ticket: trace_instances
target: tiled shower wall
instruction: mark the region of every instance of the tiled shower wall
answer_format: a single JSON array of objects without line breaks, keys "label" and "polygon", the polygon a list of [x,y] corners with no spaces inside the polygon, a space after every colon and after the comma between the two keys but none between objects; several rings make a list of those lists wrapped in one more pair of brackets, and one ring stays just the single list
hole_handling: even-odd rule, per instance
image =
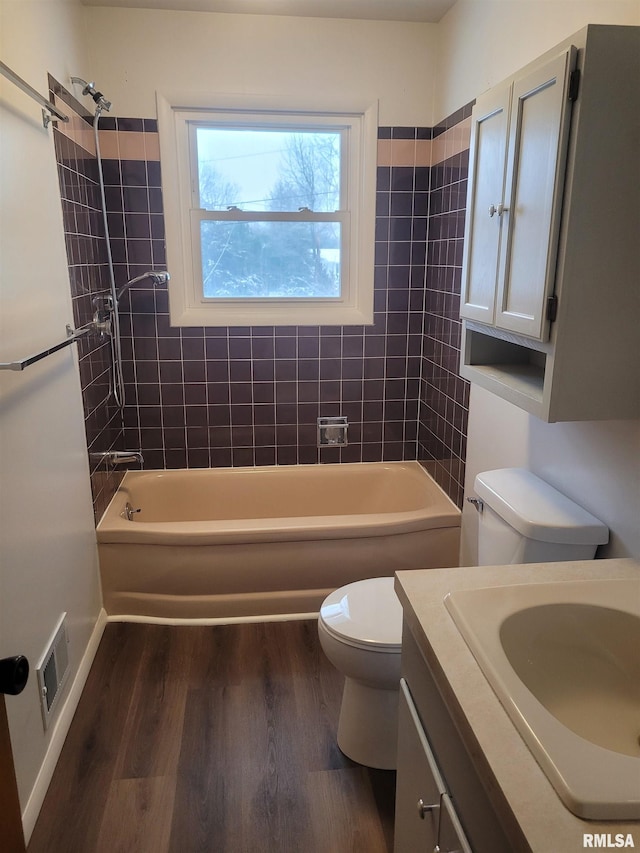
[{"label": "tiled shower wall", "polygon": [[[61,103],[63,111],[71,117],[69,123],[54,123],[54,143],[59,179],[74,324],[77,329],[90,322],[94,311],[92,299],[109,288],[107,253],[98,178],[96,152],[91,117],[51,76],[49,80],[50,98]],[[80,339],[78,346],[79,364],[88,452],[93,453],[124,448],[122,422],[119,410],[110,394],[110,344],[108,339],[92,334]],[[95,518],[99,518],[119,485],[123,472],[105,469],[90,457],[91,483]]]},{"label": "tiled shower wall", "polygon": [[427,251],[425,318],[422,360],[418,438],[418,458],[430,461],[429,469],[436,480],[461,508],[463,499],[469,396],[469,384],[458,375],[461,343],[460,298],[468,166],[471,103],[434,128],[433,137]]},{"label": "tiled shower wall", "polygon": [[[460,113],[443,128],[380,128],[377,187],[374,325],[365,327],[170,328],[167,292],[144,281],[122,299],[121,321],[126,387],[123,433],[118,432],[110,403],[102,416],[109,428],[91,432],[91,447],[142,449],[146,468],[162,468],[423,459],[454,500],[461,501],[466,420],[466,384],[456,376],[459,339],[455,294],[458,289],[464,209],[464,129],[456,135],[456,128],[466,116]],[[154,120],[100,118],[100,138],[112,250],[118,286],[149,268],[165,268],[164,239],[157,126]],[[348,448],[316,448],[316,417],[339,414],[350,419]],[[103,233],[95,215],[88,236],[94,242],[93,269],[86,271],[82,297],[107,286]],[[91,139],[85,135],[81,140],[90,157],[76,155],[76,175],[89,171],[87,208],[95,214],[95,148],[91,168]],[[112,491],[95,473],[94,496],[98,516]],[[65,227],[78,234],[77,210],[64,205]],[[86,406],[90,409],[89,391],[95,379],[85,372],[82,378]],[[76,270],[70,254],[70,276]],[[60,168],[74,171],[66,162]]]},{"label": "tiled shower wall", "polygon": [[[167,292],[146,287],[131,289],[123,321],[127,398],[125,433],[127,446],[143,449],[146,465],[153,468],[228,466],[415,459],[417,452],[417,421],[423,315],[429,168],[416,163],[416,138],[421,129],[385,128],[380,135],[412,143],[403,160],[378,167],[374,326],[191,328],[170,328]],[[161,222],[155,226],[149,161],[144,159],[156,131],[119,119],[112,139],[103,149],[114,258],[118,264],[162,263],[154,251],[154,238],[161,237]],[[317,448],[316,423],[318,416],[346,415],[349,421],[349,445],[345,448]]]}]

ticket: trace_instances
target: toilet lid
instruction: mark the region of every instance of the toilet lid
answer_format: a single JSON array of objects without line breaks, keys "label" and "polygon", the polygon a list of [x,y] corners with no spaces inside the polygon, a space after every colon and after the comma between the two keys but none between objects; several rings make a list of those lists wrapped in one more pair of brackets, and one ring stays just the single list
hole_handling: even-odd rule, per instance
[{"label": "toilet lid", "polygon": [[353,645],[374,646],[383,650],[400,651],[402,634],[402,607],[395,593],[393,576],[358,581],[339,588],[326,598],[320,610],[320,617],[326,629],[337,637]]}]

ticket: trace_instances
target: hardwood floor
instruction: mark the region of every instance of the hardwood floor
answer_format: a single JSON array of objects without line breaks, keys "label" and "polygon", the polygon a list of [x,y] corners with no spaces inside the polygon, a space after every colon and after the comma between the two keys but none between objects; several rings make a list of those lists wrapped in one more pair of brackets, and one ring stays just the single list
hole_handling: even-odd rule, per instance
[{"label": "hardwood floor", "polygon": [[392,853],[395,773],[365,769],[346,758],[334,743],[343,681],[320,650],[315,620],[208,627],[179,627],[118,623],[108,624],[27,851],[33,853],[197,853]]}]

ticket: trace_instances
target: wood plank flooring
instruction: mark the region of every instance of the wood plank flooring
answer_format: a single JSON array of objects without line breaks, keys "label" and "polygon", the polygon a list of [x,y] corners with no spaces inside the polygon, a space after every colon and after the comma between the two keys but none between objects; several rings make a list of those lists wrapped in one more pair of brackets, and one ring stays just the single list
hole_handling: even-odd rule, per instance
[{"label": "wood plank flooring", "polygon": [[206,627],[172,627],[111,622],[106,629],[28,849],[32,853],[276,853],[392,853],[395,773],[365,769],[351,762],[338,749],[335,740],[343,680],[320,651],[315,620]]}]

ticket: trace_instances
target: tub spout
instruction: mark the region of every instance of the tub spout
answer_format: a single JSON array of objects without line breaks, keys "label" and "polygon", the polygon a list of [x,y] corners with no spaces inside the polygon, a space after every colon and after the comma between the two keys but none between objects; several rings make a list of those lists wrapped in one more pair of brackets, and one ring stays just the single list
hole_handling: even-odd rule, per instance
[{"label": "tub spout", "polygon": [[142,453],[134,451],[108,451],[106,452],[99,452],[90,454],[91,461],[103,465],[108,468],[135,463],[143,464],[143,457]]}]

